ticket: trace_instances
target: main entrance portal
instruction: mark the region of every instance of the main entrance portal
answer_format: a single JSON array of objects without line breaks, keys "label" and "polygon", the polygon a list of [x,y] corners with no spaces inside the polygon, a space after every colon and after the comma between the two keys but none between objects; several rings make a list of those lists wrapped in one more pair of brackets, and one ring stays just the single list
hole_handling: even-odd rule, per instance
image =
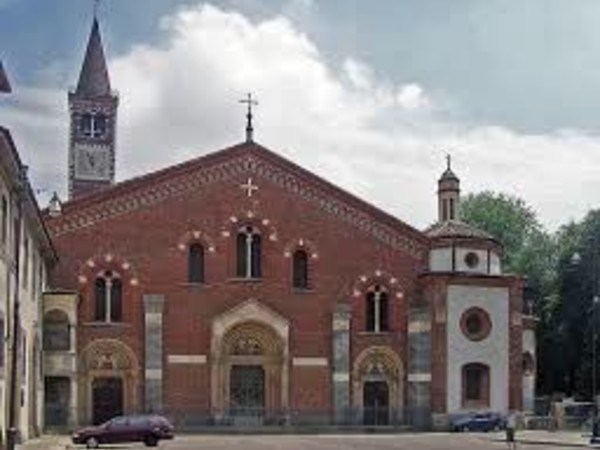
[{"label": "main entrance portal", "polygon": [[364,425],[389,425],[389,392],[387,383],[384,381],[365,381],[363,391]]},{"label": "main entrance portal", "polygon": [[235,422],[248,421],[253,423],[262,422],[262,418],[264,414],[265,402],[265,375],[263,367],[258,365],[232,365],[230,373],[230,413],[234,418]]},{"label": "main entrance portal", "polygon": [[112,418],[123,414],[123,384],[121,378],[97,378],[93,380],[92,391],[92,420],[95,425],[100,424]]}]

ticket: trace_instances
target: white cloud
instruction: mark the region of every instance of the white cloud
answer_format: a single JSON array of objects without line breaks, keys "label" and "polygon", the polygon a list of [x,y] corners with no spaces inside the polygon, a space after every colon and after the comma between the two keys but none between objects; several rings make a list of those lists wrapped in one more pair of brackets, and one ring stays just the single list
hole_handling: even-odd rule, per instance
[{"label": "white cloud", "polygon": [[[123,179],[228,146],[243,139],[245,110],[236,101],[250,91],[259,98],[255,124],[257,141],[419,228],[434,220],[436,208],[436,181],[444,167],[444,153],[451,151],[465,191],[496,190],[520,195],[537,209],[543,221],[553,227],[572,217],[580,218],[588,208],[596,206],[600,182],[596,169],[600,164],[600,138],[572,131],[532,136],[493,126],[473,128],[441,118],[442,105],[417,80],[402,84],[381,78],[373,69],[349,55],[341,67],[330,66],[315,44],[282,15],[256,23],[233,11],[225,11],[207,4],[177,11],[160,23],[169,39],[160,46],[139,45],[111,61],[112,84],[120,91],[118,162],[118,179]],[[24,158],[33,168],[37,184],[57,188],[57,180],[66,185],[66,151],[67,129],[65,87],[53,92],[41,92],[16,86],[15,100],[0,109],[0,122],[10,125]],[[312,8],[314,2],[299,1],[295,7]]]}]

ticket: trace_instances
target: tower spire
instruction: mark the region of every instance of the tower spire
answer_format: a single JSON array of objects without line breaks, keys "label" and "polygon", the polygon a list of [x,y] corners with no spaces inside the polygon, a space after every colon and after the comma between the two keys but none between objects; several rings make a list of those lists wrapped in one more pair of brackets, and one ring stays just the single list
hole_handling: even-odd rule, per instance
[{"label": "tower spire", "polygon": [[78,83],[75,93],[92,96],[107,96],[111,94],[111,86],[98,23],[97,16],[97,10],[98,0],[94,0],[94,14],[92,26]]}]

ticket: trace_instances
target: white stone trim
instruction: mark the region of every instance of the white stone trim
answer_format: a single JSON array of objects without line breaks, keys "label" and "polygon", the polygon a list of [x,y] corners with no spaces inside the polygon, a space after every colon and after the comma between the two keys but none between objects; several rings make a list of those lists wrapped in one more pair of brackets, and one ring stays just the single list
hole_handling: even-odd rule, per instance
[{"label": "white stone trim", "polygon": [[146,312],[145,315],[145,323],[148,324],[162,324],[162,322],[163,314],[159,312]]},{"label": "white stone trim", "polygon": [[411,382],[431,382],[432,376],[431,378],[431,373],[410,373],[412,374],[408,374],[408,381]]},{"label": "white stone trim", "polygon": [[183,355],[173,354],[168,356],[168,363],[173,364],[206,364],[207,360],[207,356],[203,354],[195,354]]},{"label": "white stone trim", "polygon": [[328,359],[325,357],[293,357],[293,365],[297,367],[328,367]]},{"label": "white stone trim", "polygon": [[334,373],[333,376],[333,381],[336,382],[349,382],[350,378],[350,374],[348,373]]},{"label": "white stone trim", "polygon": [[408,332],[410,333],[429,332],[431,331],[431,322],[429,321],[412,321],[414,322],[409,322],[408,328]]},{"label": "white stone trim", "polygon": [[145,378],[148,380],[161,380],[162,378],[162,369],[145,369]]}]

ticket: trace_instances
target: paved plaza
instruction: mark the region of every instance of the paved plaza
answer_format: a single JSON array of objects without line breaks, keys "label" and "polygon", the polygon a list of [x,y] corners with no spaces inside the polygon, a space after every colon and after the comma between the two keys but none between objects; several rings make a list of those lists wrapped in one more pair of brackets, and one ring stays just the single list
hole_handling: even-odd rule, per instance
[{"label": "paved plaza", "polygon": [[[388,450],[484,450],[507,449],[502,433],[481,434],[477,433],[459,434],[439,433],[404,434],[384,435],[380,434],[368,435],[256,435],[250,436],[180,435],[173,441],[160,443],[158,448],[172,450],[341,450],[365,449]],[[559,432],[555,433],[529,431],[520,433],[518,448],[524,450],[560,449],[565,450],[583,448],[590,448],[586,437],[580,433],[569,433]],[[85,447],[81,446],[73,446],[66,437],[44,437],[18,447],[22,450],[61,450]],[[101,446],[101,448],[114,449],[138,449],[147,448],[142,444]]]}]

